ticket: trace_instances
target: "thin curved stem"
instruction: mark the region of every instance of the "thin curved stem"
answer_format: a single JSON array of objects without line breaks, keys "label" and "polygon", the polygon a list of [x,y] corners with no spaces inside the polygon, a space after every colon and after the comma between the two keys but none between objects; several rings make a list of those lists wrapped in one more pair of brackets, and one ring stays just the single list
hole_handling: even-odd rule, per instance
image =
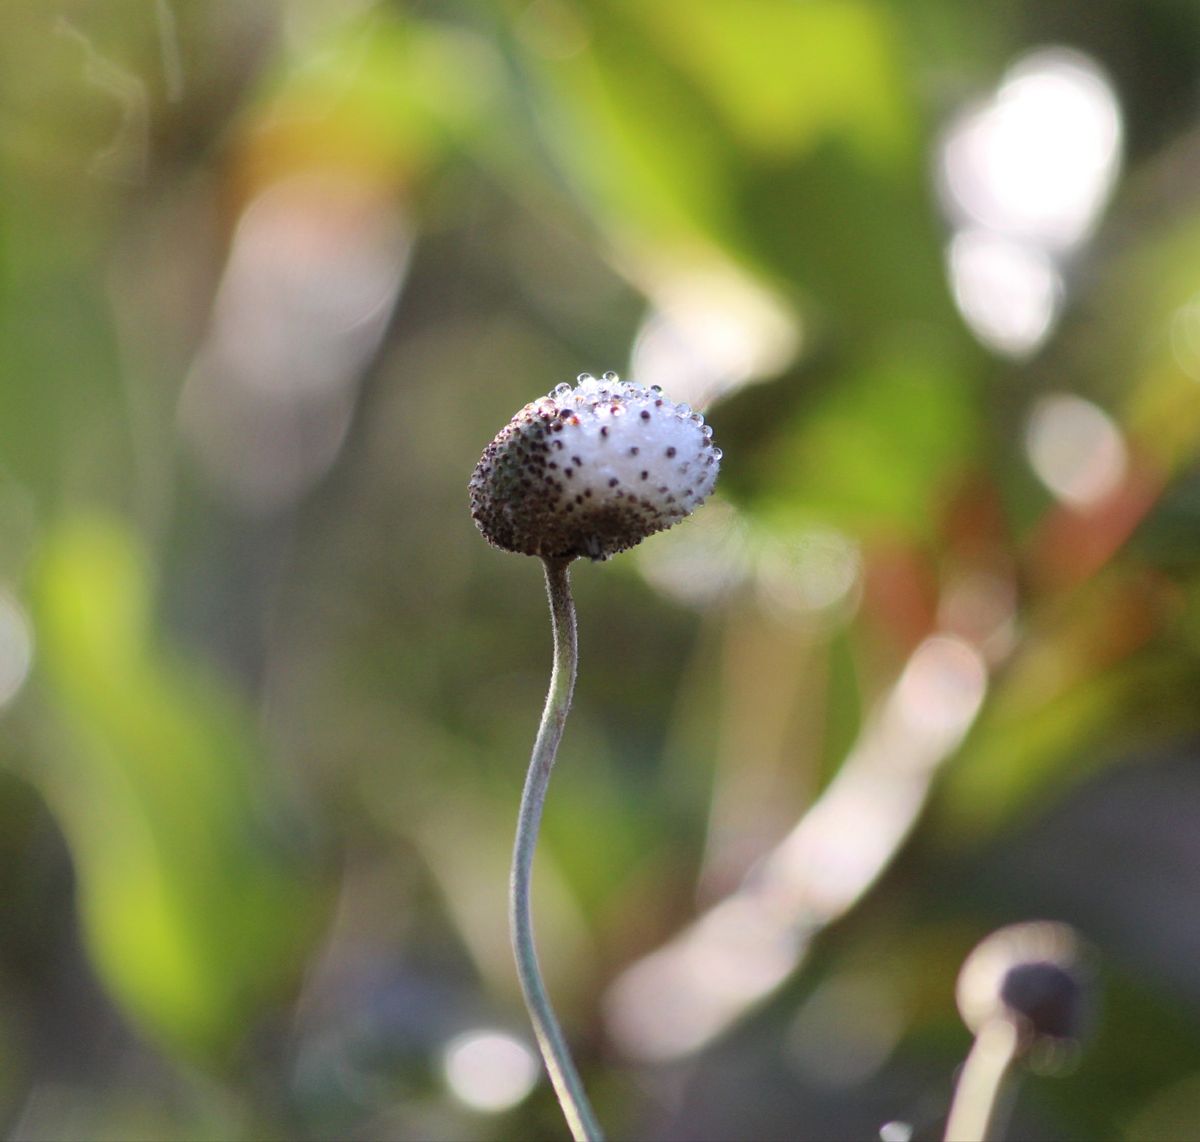
[{"label": "thin curved stem", "polygon": [[543,1058],[559,1101],[576,1142],[599,1142],[604,1138],[588,1100],[542,980],[533,934],[530,898],[532,863],[547,787],[571,701],[577,669],[577,637],[575,611],[569,583],[569,560],[543,559],[554,635],[554,659],[548,695],[532,754],[520,806],[510,882],[510,920],[513,946],[521,985]]},{"label": "thin curved stem", "polygon": [[1019,1043],[1018,1029],[1011,1020],[1000,1017],[989,1020],[980,1028],[960,1074],[946,1127],[945,1142],[986,1142],[995,1137],[994,1132],[1003,1107],[1006,1080],[1016,1056]]}]

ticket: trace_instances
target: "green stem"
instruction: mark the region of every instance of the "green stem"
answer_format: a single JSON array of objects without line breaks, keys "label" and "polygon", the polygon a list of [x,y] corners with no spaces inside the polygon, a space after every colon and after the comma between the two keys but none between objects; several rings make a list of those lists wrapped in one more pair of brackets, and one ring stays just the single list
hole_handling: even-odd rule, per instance
[{"label": "green stem", "polygon": [[947,1124],[945,1136],[946,1142],[986,1142],[993,1138],[1004,1095],[1005,1082],[1016,1056],[1019,1043],[1018,1029],[1010,1019],[997,1017],[986,1021],[979,1030],[959,1077]]},{"label": "green stem", "polygon": [[543,559],[554,635],[554,658],[549,690],[533,751],[520,805],[510,884],[510,918],[513,946],[521,985],[543,1058],[559,1101],[576,1142],[599,1142],[604,1138],[588,1100],[542,980],[533,935],[530,892],[533,857],[549,779],[571,701],[577,669],[577,638],[575,612],[569,581],[569,560],[555,560]]}]

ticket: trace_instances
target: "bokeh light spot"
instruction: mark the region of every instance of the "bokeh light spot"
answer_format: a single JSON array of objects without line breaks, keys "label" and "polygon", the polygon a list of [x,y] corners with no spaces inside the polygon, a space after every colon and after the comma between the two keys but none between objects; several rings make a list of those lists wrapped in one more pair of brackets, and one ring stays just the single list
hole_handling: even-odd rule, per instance
[{"label": "bokeh light spot", "polygon": [[342,448],[356,404],[358,381],[377,348],[402,285],[413,235],[388,188],[357,172],[328,169],[292,175],[271,185],[247,206],[239,222],[214,304],[210,325],[184,386],[180,406],[180,424],[214,489],[235,505],[255,513],[268,513],[295,501],[327,472]]},{"label": "bokeh light spot", "polygon": [[1176,362],[1191,379],[1200,381],[1200,294],[1176,310],[1172,318],[1170,328],[1172,348]]},{"label": "bokeh light spot", "polygon": [[800,349],[800,330],[795,317],[763,289],[726,270],[668,274],[651,290],[652,308],[636,336],[630,364],[631,376],[641,384],[661,386],[676,399],[701,408],[755,380],[770,378],[788,365]]},{"label": "bokeh light spot", "polygon": [[1121,432],[1111,417],[1092,402],[1072,394],[1052,394],[1037,400],[1030,413],[1025,434],[1026,453],[1034,472],[1058,500],[1077,508],[1087,508],[1105,499],[1124,479],[1128,464],[1128,452]]},{"label": "bokeh light spot", "polygon": [[760,598],[770,613],[784,617],[809,618],[841,608],[849,609],[861,583],[861,556],[857,545],[847,535],[830,528],[814,528],[792,538],[772,541],[764,548],[759,559],[757,580]]},{"label": "bokeh light spot", "polygon": [[1060,48],[1044,48],[1025,56],[1012,67],[992,99],[967,111],[947,132],[941,159],[942,186],[953,210],[970,222],[1053,249],[1063,249],[1078,243],[1090,232],[1109,193],[1118,166],[1122,131],[1120,109],[1110,82],[1098,66],[1081,53]]},{"label": "bokeh light spot", "polygon": [[525,1099],[536,1084],[539,1072],[539,1062],[530,1048],[523,1042],[507,1032],[489,1029],[478,1029],[456,1037],[446,1046],[443,1057],[444,1080],[454,1095],[472,1109],[487,1113],[496,1113],[510,1109]]},{"label": "bokeh light spot", "polygon": [[736,509],[726,501],[718,499],[710,502],[683,527],[674,529],[657,536],[654,543],[640,545],[633,552],[642,576],[657,590],[677,602],[696,607],[708,606],[725,597],[743,582],[748,572],[748,558],[746,554],[746,527]]},{"label": "bokeh light spot", "polygon": [[1108,200],[1121,164],[1122,118],[1115,91],[1101,68],[1084,54],[1061,48],[1042,48],[1019,59],[990,97],[965,109],[945,132],[939,154],[937,180],[944,208],[954,230],[946,261],[959,312],[981,342],[999,354],[1021,359],[1040,348],[1058,320],[1064,290],[1060,262],[1091,234]]},{"label": "bokeh light spot", "polygon": [[24,610],[9,592],[0,591],[0,706],[6,705],[16,697],[28,676],[33,656],[33,640],[32,627]]},{"label": "bokeh light spot", "polygon": [[1058,314],[1062,295],[1062,279],[1052,259],[1039,249],[977,228],[957,232],[948,248],[948,265],[954,298],[964,319],[981,342],[1002,354],[1018,358],[1030,355],[1043,344]]}]

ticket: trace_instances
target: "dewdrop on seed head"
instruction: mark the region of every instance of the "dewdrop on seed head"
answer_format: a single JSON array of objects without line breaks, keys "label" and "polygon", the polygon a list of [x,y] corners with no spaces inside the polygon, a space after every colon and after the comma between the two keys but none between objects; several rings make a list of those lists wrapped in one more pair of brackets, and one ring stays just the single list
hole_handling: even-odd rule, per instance
[{"label": "dewdrop on seed head", "polygon": [[700,506],[713,489],[722,455],[700,413],[666,398],[659,387],[622,382],[615,372],[606,372],[600,379],[581,373],[575,386],[559,383],[549,395],[524,406],[486,448],[469,483],[472,515],[485,538],[504,550],[554,559],[607,558],[676,523]]}]

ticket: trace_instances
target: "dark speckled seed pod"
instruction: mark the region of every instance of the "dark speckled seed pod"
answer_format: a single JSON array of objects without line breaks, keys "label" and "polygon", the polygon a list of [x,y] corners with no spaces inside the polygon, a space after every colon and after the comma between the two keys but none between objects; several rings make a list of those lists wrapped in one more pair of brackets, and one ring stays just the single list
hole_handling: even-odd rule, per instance
[{"label": "dark speckled seed pod", "polygon": [[598,378],[582,373],[575,388],[562,383],[548,395],[523,407],[485,449],[469,483],[472,516],[483,535],[495,546],[518,553],[562,560],[585,556],[600,561],[683,519],[699,506],[713,489],[722,456],[700,414],[667,399],[659,389],[620,381],[614,372]]}]

